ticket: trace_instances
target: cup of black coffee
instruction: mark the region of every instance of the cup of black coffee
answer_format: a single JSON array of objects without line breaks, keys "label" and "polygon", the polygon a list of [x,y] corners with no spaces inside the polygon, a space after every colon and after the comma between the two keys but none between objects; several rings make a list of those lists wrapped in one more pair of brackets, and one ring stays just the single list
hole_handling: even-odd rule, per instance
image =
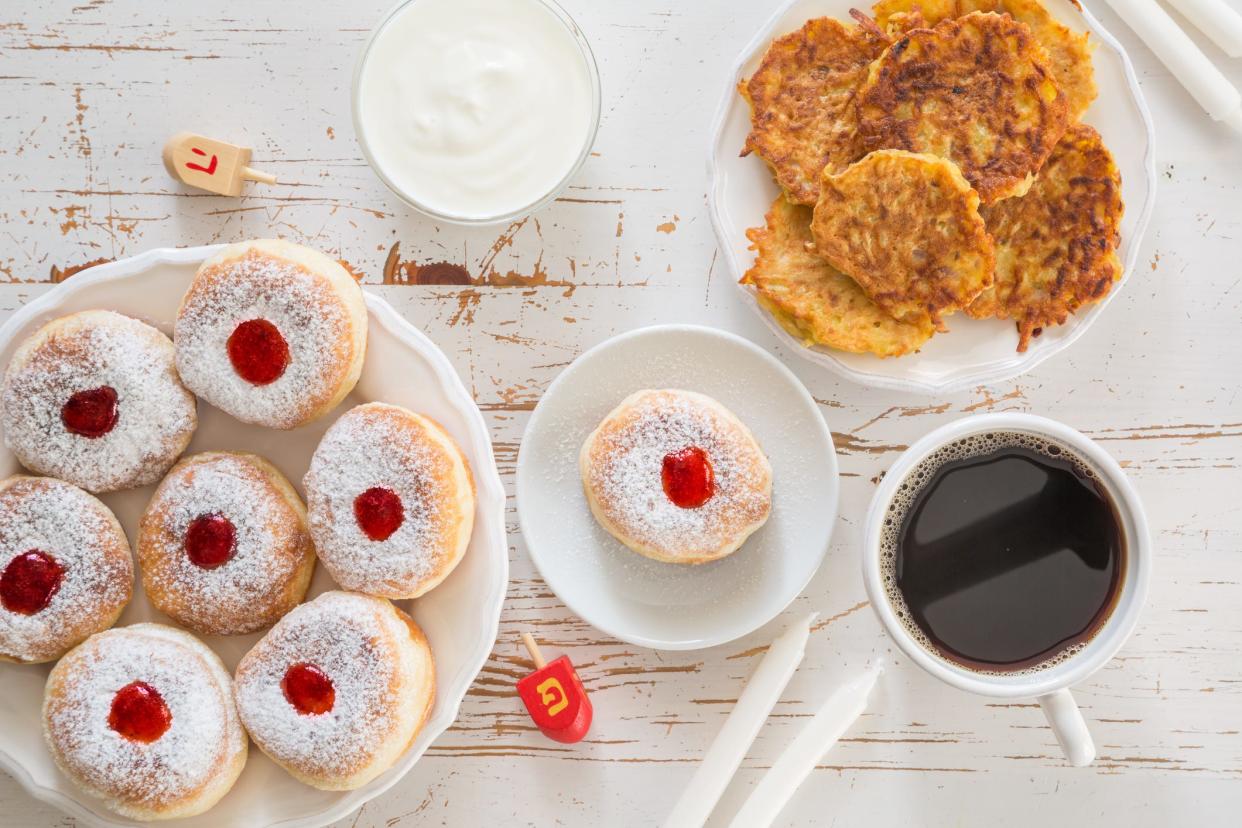
[{"label": "cup of black coffee", "polygon": [[1096,756],[1090,733],[1068,689],[1109,661],[1133,630],[1146,595],[1152,552],[1143,505],[1118,464],[1092,440],[1062,424],[1037,416],[1004,413],[975,416],[942,427],[910,447],[885,475],[870,509],[863,562],[864,577],[873,609],[897,644],[918,665],[952,686],[991,697],[1037,697],[1068,759],[1075,765],[1088,765]]}]

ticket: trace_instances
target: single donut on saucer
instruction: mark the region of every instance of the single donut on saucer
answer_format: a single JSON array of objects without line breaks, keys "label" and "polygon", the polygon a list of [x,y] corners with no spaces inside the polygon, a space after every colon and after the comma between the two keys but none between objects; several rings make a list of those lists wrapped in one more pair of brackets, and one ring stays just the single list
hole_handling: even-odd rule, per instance
[{"label": "single donut on saucer", "polygon": [[230,245],[202,263],[182,301],[174,329],[177,367],[185,384],[205,400],[244,422],[290,430],[313,420],[335,407],[354,387],[362,370],[367,338],[367,312],[360,287],[340,263],[317,251],[281,240],[265,239]]},{"label": "single donut on saucer", "polygon": [[749,536],[766,522],[771,508],[772,471],[766,456],[746,426],[719,402],[701,393],[670,389],[638,391],[621,402],[586,439],[578,459],[588,505],[599,523],[623,544],[646,557],[669,563],[699,564],[723,558],[737,550]]},{"label": "single donut on saucer", "polygon": [[231,678],[218,657],[208,647],[188,633],[164,625],[145,623],[99,633],[67,654],[50,672],[43,697],[43,731],[49,750],[61,771],[84,790],[103,799],[108,808],[126,817],[143,821],[188,817],[205,812],[230,790],[246,763],[248,743],[234,707]]},{"label": "single donut on saucer", "polygon": [[413,742],[427,718],[435,697],[435,664],[426,638],[412,619],[383,598],[334,590],[298,607],[276,624],[242,659],[235,673],[235,694],[241,720],[259,748],[301,782],[327,791],[359,788],[392,766]]},{"label": "single donut on saucer", "polygon": [[311,532],[320,558],[341,587],[393,599],[418,597],[442,582],[457,565],[469,544],[474,519],[475,490],[470,468],[457,443],[434,421],[397,406],[371,402],[349,410],[328,430],[316,450],[304,480]]},{"label": "single donut on saucer", "polygon": [[159,479],[185,450],[197,425],[196,400],[183,386],[175,370],[172,342],[155,327],[111,311],[89,310],[53,319],[21,343],[13,355],[4,379],[2,423],[5,443],[25,467],[40,474],[55,477],[96,493],[147,485]]},{"label": "single donut on saucer", "polygon": [[0,481],[0,660],[30,663],[52,661],[93,634],[111,627],[132,597],[133,565],[128,540],[114,515],[102,502],[79,488],[59,480],[18,475]]},{"label": "single donut on saucer", "polygon": [[303,504],[290,483],[272,464],[257,455],[237,452],[206,452],[183,458],[161,482],[140,521],[137,549],[144,589],[153,605],[182,625],[202,634],[232,635],[252,632],[269,626],[303,600],[315,568],[315,555]]}]

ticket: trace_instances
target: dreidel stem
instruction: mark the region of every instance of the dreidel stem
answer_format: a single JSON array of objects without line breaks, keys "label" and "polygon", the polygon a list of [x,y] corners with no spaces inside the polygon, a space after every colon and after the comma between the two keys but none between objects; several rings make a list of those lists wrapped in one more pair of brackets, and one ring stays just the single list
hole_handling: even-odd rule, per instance
[{"label": "dreidel stem", "polygon": [[547,663],[532,635],[526,631],[521,634],[523,642],[527,650],[535,664],[537,670],[543,669]]},{"label": "dreidel stem", "polygon": [[277,178],[273,175],[260,171],[246,165],[241,172],[241,177],[245,179],[271,185],[277,183]]}]

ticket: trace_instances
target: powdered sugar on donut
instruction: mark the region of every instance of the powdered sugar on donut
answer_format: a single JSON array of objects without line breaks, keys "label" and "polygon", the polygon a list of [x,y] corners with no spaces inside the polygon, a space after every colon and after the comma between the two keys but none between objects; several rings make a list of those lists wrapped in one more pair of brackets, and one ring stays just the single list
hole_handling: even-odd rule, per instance
[{"label": "powdered sugar on donut", "polygon": [[35,549],[51,556],[63,567],[62,581],[45,608],[29,616],[12,612],[0,605],[0,655],[22,661],[44,661],[55,657],[92,634],[109,625],[132,595],[133,569],[128,542],[109,511],[101,502],[78,488],[58,480],[24,477],[9,479],[0,491],[0,573],[18,556]]},{"label": "powdered sugar on donut", "polygon": [[[181,384],[175,372],[171,342],[156,329],[137,320],[108,311],[89,311],[56,320],[34,336],[38,341],[33,349],[18,351],[6,374],[3,395],[4,442],[27,468],[99,492],[141,486],[158,480],[184,450],[197,423],[195,399]],[[94,439],[70,432],[62,420],[62,407],[73,394],[106,386],[116,390],[118,419],[111,431]]]},{"label": "powdered sugar on donut", "polygon": [[[236,698],[240,717],[257,744],[275,759],[316,777],[348,777],[370,762],[385,740],[402,725],[399,719],[403,693],[411,693],[398,671],[409,663],[394,646],[394,640],[408,639],[411,633],[383,599],[343,592],[328,592],[288,613],[243,659],[237,670]],[[332,709],[328,713],[303,715],[286,698],[281,683],[289,667],[301,663],[311,663],[331,679],[335,695]]]},{"label": "powdered sugar on donut", "polygon": [[[231,680],[216,656],[186,633],[156,624],[141,624],[100,633],[66,656],[51,673],[44,711],[44,732],[57,763],[72,778],[123,815],[141,815],[145,811],[169,807],[211,783],[216,775],[227,772],[237,753],[245,749],[244,737],[231,698]],[[171,726],[152,743],[133,742],[113,730],[107,722],[116,691],[136,680],[155,688],[171,712]]]},{"label": "powdered sugar on donut", "polygon": [[[690,560],[719,557],[723,551],[731,551],[767,517],[770,507],[771,469],[749,433],[711,399],[684,391],[644,391],[631,396],[609,415],[583,448],[582,477],[607,528],[622,539],[669,558]],[[674,504],[664,492],[662,474],[664,456],[695,446],[707,453],[714,477],[715,493],[699,508],[683,508]]]},{"label": "powdered sugar on donut", "polygon": [[[325,435],[315,453],[305,479],[310,527],[320,556],[338,582],[348,589],[400,598],[416,593],[419,584],[434,576],[457,554],[459,523],[468,518],[456,506],[467,494],[450,490],[456,486],[456,466],[444,447],[432,441],[405,410],[379,404],[355,407],[340,418]],[[404,520],[394,534],[381,541],[371,540],[359,526],[353,510],[356,497],[374,486],[389,489],[401,498]]]},{"label": "powdered sugar on donut", "polygon": [[[186,385],[209,402],[245,422],[281,428],[295,427],[335,396],[349,372],[354,359],[350,315],[326,278],[293,261],[250,249],[243,256],[205,267],[196,277],[182,304],[174,331],[177,366]],[[240,324],[258,318],[274,324],[289,346],[289,363],[277,380],[257,386],[240,377],[230,360],[226,342]]]},{"label": "powdered sugar on donut", "polygon": [[[205,633],[236,634],[255,631],[273,623],[287,608],[285,590],[313,548],[302,517],[267,478],[268,472],[242,456],[220,453],[189,457],[162,482],[142,519],[139,550],[146,593],[164,596],[161,608],[181,623]],[[197,517],[219,513],[232,523],[235,533],[235,554],[223,564],[210,570],[194,564],[184,550],[185,531]]]}]

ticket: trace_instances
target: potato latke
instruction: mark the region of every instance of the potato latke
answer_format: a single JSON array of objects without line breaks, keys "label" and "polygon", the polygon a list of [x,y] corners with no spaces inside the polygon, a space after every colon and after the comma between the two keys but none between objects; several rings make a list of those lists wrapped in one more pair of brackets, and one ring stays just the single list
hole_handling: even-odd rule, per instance
[{"label": "potato latke", "polygon": [[1036,39],[1048,54],[1053,75],[1066,97],[1071,118],[1076,120],[1082,116],[1097,95],[1091,55],[1094,48],[1086,33],[1076,33],[1059,21],[1037,0],[878,0],[873,7],[876,22],[882,29],[897,34],[916,28],[934,25],[942,20],[961,16],[975,11],[1005,13],[1028,26]]},{"label": "potato latke", "polygon": [[994,247],[978,211],[980,199],[954,163],[938,156],[883,149],[872,153],[835,176],[825,171],[812,223],[812,233],[817,253],[842,272],[852,277],[874,302],[902,322],[943,326],[942,317],[970,304],[980,292],[993,283]]},{"label": "potato latke", "polygon": [[766,226],[749,229],[747,235],[757,253],[755,262],[740,281],[754,287],[761,303],[787,331],[807,345],[820,345],[856,353],[870,352],[882,357],[899,356],[915,351],[933,335],[934,328],[928,319],[918,323],[898,322],[871,301],[856,282],[830,265],[810,249],[812,208],[791,203],[783,194],[773,204],[766,217]]},{"label": "potato latke", "polygon": [[996,316],[1015,319],[1019,330],[1019,351],[1025,351],[1030,341],[1044,326],[1063,324],[1071,313],[1104,297],[1123,272],[1117,253],[1119,228],[1123,212],[1120,173],[1095,129],[1082,124],[1071,127],[1055,149],[1028,194],[984,209],[983,216],[996,244],[996,275],[994,287],[981,294],[968,310],[973,317]]},{"label": "potato latke", "polygon": [[915,29],[894,42],[871,66],[867,79],[857,95],[861,150],[898,149],[937,155],[953,160],[986,204],[1024,193],[1065,130],[1069,120],[1066,99],[1050,73],[1048,57],[1027,26],[1004,15],[975,12],[960,18],[943,20],[931,29]]},{"label": "potato latke", "polygon": [[856,144],[857,119],[853,99],[872,62],[888,44],[869,31],[825,17],[809,20],[802,28],[773,41],[752,78],[739,84],[739,90],[752,106],[752,128],[743,150],[743,155],[753,151],[769,164],[778,182],[796,203],[815,204],[822,169],[841,169],[861,155]]}]

